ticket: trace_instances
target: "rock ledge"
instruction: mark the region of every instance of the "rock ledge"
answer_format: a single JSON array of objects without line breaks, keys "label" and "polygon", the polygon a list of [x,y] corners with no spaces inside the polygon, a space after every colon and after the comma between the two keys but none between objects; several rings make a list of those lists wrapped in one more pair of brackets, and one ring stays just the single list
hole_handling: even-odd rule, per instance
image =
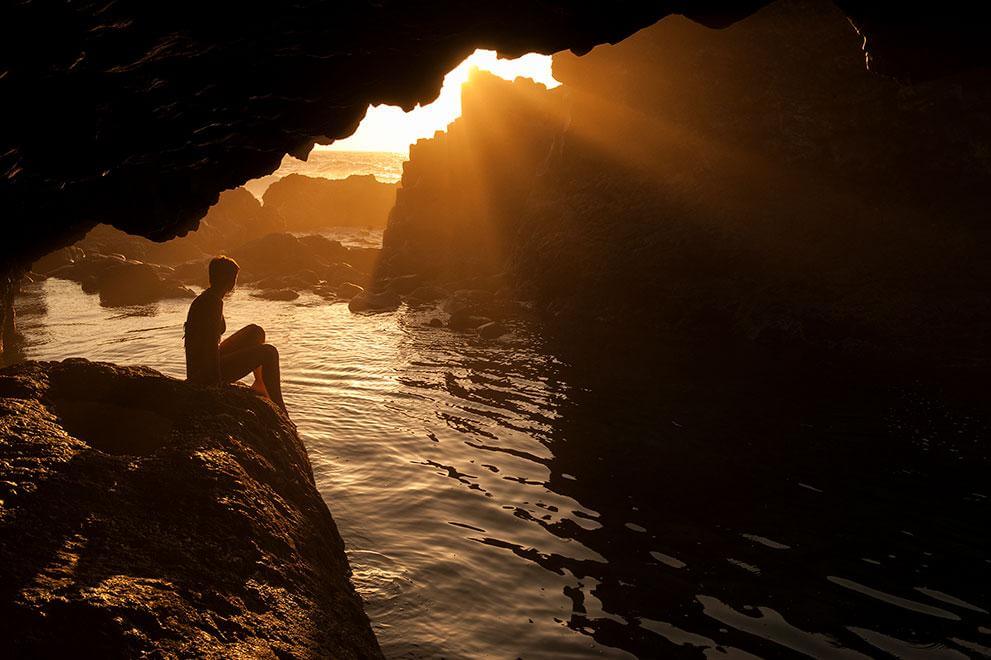
[{"label": "rock ledge", "polygon": [[317,491],[305,449],[293,428],[265,401],[243,387],[202,388],[142,367],[123,367],[74,359],[61,362],[27,362],[0,370],[0,631],[12,656],[43,656],[80,651],[104,657],[141,656],[382,657],[361,603],[349,580],[350,570],[336,525]]}]

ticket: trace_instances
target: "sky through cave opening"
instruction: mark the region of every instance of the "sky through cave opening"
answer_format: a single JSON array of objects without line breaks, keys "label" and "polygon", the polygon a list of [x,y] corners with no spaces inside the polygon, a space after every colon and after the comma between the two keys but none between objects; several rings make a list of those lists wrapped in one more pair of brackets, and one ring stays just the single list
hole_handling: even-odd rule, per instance
[{"label": "sky through cave opening", "polygon": [[552,74],[552,56],[530,53],[517,58],[500,58],[495,51],[478,49],[446,74],[438,97],[431,103],[417,106],[407,113],[397,106],[381,104],[369,106],[365,117],[354,134],[327,145],[317,145],[305,162],[286,154],[277,171],[249,182],[244,186],[259,198],[270,183],[293,173],[326,178],[345,178],[351,174],[371,174],[387,184],[397,181],[401,175],[401,163],[408,159],[410,146],[420,139],[432,137],[438,131],[444,131],[450,123],[461,115],[461,87],[468,82],[471,70],[477,67],[509,81],[520,77],[532,79],[550,89],[561,85]]}]

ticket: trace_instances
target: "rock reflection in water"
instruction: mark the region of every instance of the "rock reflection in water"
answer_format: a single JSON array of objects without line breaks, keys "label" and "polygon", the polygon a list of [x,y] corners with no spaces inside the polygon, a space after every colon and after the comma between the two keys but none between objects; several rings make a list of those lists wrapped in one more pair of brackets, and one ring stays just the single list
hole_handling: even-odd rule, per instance
[{"label": "rock reflection in water", "polygon": [[[410,310],[363,316],[306,294],[294,302],[264,302],[239,291],[227,305],[229,327],[257,321],[283,349],[286,396],[313,461],[315,475],[348,544],[355,579],[386,653],[391,657],[704,656],[844,655],[852,657],[925,650],[955,657],[988,647],[989,577],[986,423],[979,406],[947,406],[930,388],[857,382],[812,367],[768,369],[769,360],[728,364],[641,346],[548,343],[537,328],[521,326],[497,342],[423,326],[432,312]],[[80,355],[126,363],[141,362],[181,377],[181,326],[185,301],[161,301],[151,316],[107,311],[69,282],[51,281],[28,287],[18,303],[27,357],[41,359]]]}]

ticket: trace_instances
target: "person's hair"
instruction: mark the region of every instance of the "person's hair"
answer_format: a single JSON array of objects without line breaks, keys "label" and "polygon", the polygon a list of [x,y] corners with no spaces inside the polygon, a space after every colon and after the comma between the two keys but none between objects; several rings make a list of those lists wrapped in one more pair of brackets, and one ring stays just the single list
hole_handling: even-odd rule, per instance
[{"label": "person's hair", "polygon": [[225,256],[219,256],[210,260],[208,269],[210,285],[213,287],[225,287],[233,285],[239,270],[238,264],[232,258]]}]

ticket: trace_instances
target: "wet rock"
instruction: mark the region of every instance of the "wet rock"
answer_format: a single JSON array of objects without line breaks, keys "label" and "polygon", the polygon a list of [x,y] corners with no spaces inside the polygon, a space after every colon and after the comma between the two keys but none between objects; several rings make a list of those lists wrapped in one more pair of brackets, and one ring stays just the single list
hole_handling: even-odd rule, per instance
[{"label": "wet rock", "polygon": [[363,248],[353,247],[348,249],[348,253],[345,261],[360,271],[367,273],[375,273],[381,257],[382,251],[380,248]]},{"label": "wet rock", "polygon": [[390,291],[401,295],[406,294],[420,287],[423,281],[422,276],[415,274],[405,275],[392,278],[384,282],[385,288]]},{"label": "wet rock", "polygon": [[96,288],[100,297],[100,304],[104,306],[119,306],[147,304],[168,298],[195,298],[195,293],[175,281],[164,279],[159,275],[159,271],[151,265],[140,262],[130,262],[126,261],[105,269],[96,277]]},{"label": "wet rock", "polygon": [[271,277],[287,276],[302,271],[311,271],[322,274],[330,264],[338,263],[347,258],[349,250],[336,241],[332,241],[321,236],[309,236],[298,238],[288,233],[274,233],[246,243],[231,251],[230,256],[236,260],[241,268],[240,279],[244,282],[252,282]]},{"label": "wet rock", "polygon": [[290,174],[269,186],[264,195],[265,207],[276,211],[285,221],[287,231],[309,231],[334,226],[383,228],[395,199],[396,184],[379,182],[373,175],[352,175],[344,179],[331,179]]},{"label": "wet rock", "polygon": [[446,300],[443,306],[444,310],[451,314],[481,309],[483,307],[490,304],[494,300],[494,295],[491,291],[478,289],[461,289],[455,291],[448,300]]},{"label": "wet rock", "polygon": [[94,657],[304,657],[375,658],[382,657],[360,601],[349,581],[349,567],[337,526],[316,488],[305,448],[289,421],[269,402],[242,386],[200,387],[145,369],[68,359],[61,363],[23,363],[0,371],[0,500],[0,629],[7,653],[14,657],[76,656],[81,648]]},{"label": "wet rock", "polygon": [[495,339],[508,333],[508,329],[498,322],[490,322],[477,327],[477,331],[479,336],[484,339]]},{"label": "wet rock", "polygon": [[183,283],[192,284],[204,288],[209,286],[208,266],[209,262],[209,258],[197,259],[199,260],[190,261],[176,265],[173,269],[174,274],[177,279]]},{"label": "wet rock", "polygon": [[283,289],[267,289],[251,293],[252,297],[274,301],[289,301],[296,300],[300,294],[294,290],[285,288]]},{"label": "wet rock", "polygon": [[356,296],[365,292],[365,289],[360,285],[350,282],[343,282],[336,288],[336,296],[345,300],[350,300]]},{"label": "wet rock", "polygon": [[122,260],[99,253],[87,253],[81,258],[57,267],[47,273],[51,277],[83,283],[84,281],[100,277],[107,269],[118,266]]},{"label": "wet rock", "polygon": [[85,258],[85,253],[83,249],[74,245],[53,252],[36,261],[32,266],[31,270],[42,275],[46,275],[55,270],[64,266],[70,265]]},{"label": "wet rock", "polygon": [[363,286],[369,281],[367,275],[363,273],[350,264],[346,263],[334,263],[321,271],[322,278],[329,284],[336,285],[346,282],[352,282],[360,284]]},{"label": "wet rock", "polygon": [[397,309],[401,303],[401,299],[399,295],[388,291],[377,293],[367,291],[363,291],[352,298],[349,302],[349,310],[353,312],[376,311],[389,311]]},{"label": "wet rock", "polygon": [[409,298],[419,302],[433,302],[441,299],[447,296],[447,291],[440,287],[431,285],[420,286],[409,292],[408,297]]},{"label": "wet rock", "polygon": [[450,315],[448,322],[448,327],[453,330],[461,331],[474,329],[484,325],[490,323],[491,319],[487,317],[473,315],[466,311],[458,311]]},{"label": "wet rock", "polygon": [[260,289],[282,289],[289,288],[302,290],[303,289],[311,289],[320,281],[320,277],[312,270],[303,270],[287,275],[272,276],[250,283],[251,286]]}]

